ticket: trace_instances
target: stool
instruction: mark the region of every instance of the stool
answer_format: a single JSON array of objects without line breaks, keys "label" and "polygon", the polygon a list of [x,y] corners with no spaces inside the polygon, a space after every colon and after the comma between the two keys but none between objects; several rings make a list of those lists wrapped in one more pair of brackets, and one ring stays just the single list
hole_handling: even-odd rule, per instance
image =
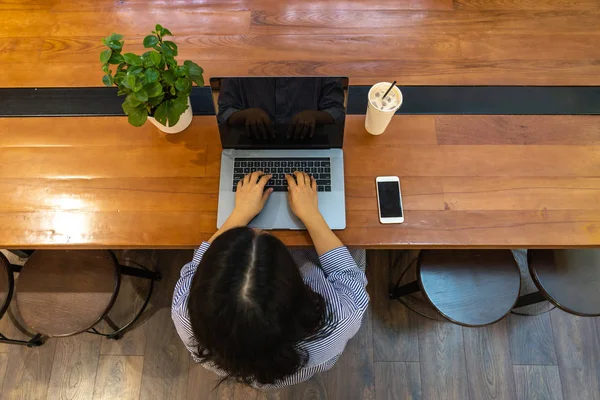
[{"label": "stool", "polygon": [[548,300],[557,307],[569,313],[581,316],[593,317],[600,316],[600,249],[575,249],[571,250],[529,250],[527,255],[529,272],[539,292],[532,293],[520,297],[514,308],[526,306]]},{"label": "stool", "polygon": [[[10,305],[14,291],[14,272],[19,272],[22,266],[10,264],[4,254],[0,253],[0,319],[2,319],[7,311]],[[10,339],[0,332],[0,343],[10,344],[25,345],[29,347],[34,347],[39,346],[43,343],[41,339],[41,335],[36,335],[27,341],[23,340]]]},{"label": "stool", "polygon": [[420,252],[417,262],[417,280],[402,286],[398,283],[390,290],[390,299],[397,299],[421,291],[437,312],[450,321],[464,326],[473,327],[489,325],[501,319],[509,313],[517,300],[520,289],[520,274],[518,266],[509,250],[425,250]]},{"label": "stool", "polygon": [[[154,282],[160,280],[160,275],[140,265],[133,267],[119,264],[113,253],[108,251],[35,251],[26,262],[22,269],[17,285],[16,296],[17,307],[25,324],[34,331],[46,337],[63,337],[85,332],[95,333],[111,339],[120,339],[129,327],[138,320],[148,305],[153,289]],[[148,293],[141,308],[131,321],[120,328],[107,316],[119,293],[122,274],[150,280]],[[114,332],[101,334],[94,326],[104,320]]]}]

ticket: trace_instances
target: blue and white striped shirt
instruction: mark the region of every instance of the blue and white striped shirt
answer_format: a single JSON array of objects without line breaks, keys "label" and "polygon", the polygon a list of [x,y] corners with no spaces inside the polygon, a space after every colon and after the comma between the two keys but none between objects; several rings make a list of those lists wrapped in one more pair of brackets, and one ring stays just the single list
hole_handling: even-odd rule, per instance
[{"label": "blue and white striped shirt", "polygon": [[[369,297],[365,289],[367,282],[364,272],[365,262],[364,250],[355,249],[351,252],[343,246],[332,250],[318,257],[314,249],[296,249],[291,251],[305,282],[316,292],[322,295],[332,313],[336,328],[327,337],[310,342],[299,344],[300,348],[305,349],[309,356],[307,364],[295,373],[272,385],[252,385],[258,388],[278,388],[296,384],[307,380],[315,374],[330,369],[335,363],[345,348],[347,341],[353,337],[359,329],[363,315],[368,305]],[[204,242],[194,253],[193,260],[182,268],[180,278],[175,287],[172,309],[172,318],[179,335],[195,361],[199,361],[194,355],[198,350],[198,345],[193,336],[187,305],[192,280],[203,255],[211,244]],[[203,363],[205,367],[222,376],[227,374],[210,363]]]}]

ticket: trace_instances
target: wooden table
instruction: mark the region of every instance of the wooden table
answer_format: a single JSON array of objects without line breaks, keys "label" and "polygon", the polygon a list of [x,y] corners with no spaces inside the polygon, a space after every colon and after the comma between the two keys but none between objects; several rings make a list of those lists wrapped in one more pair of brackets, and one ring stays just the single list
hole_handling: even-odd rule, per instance
[{"label": "wooden table", "polygon": [[[370,136],[364,129],[364,116],[348,116],[344,146],[346,179],[347,229],[338,233],[344,243],[355,246],[380,247],[452,248],[457,247],[580,247],[600,245],[600,128],[598,116],[454,116],[402,115],[394,117],[388,131],[380,137]],[[141,128],[130,127],[122,117],[65,117],[61,118],[0,118],[0,248],[194,248],[215,231],[221,147],[215,117],[195,117],[192,126],[179,135],[165,135],[149,124]],[[374,179],[380,175],[398,175],[401,180],[406,215],[404,224],[383,226],[378,221]],[[310,242],[306,232],[282,231],[274,233],[290,245],[305,245]]]}]

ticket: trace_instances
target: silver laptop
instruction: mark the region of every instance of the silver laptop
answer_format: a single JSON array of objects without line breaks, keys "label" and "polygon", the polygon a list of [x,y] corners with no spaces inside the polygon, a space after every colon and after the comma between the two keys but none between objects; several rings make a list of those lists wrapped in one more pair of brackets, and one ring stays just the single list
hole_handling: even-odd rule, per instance
[{"label": "silver laptop", "polygon": [[348,88],[348,78],[330,77],[275,77],[269,78],[246,77],[242,78],[211,78],[210,81],[223,150],[221,160],[220,182],[217,227],[221,227],[233,210],[235,203],[235,193],[237,182],[250,172],[261,171],[274,176],[266,186],[275,189],[263,210],[248,226],[263,229],[305,229],[304,225],[292,212],[288,204],[287,185],[284,174],[290,174],[297,170],[310,174],[317,180],[319,209],[330,227],[334,229],[344,229],[346,225],[343,154],[342,150]]}]

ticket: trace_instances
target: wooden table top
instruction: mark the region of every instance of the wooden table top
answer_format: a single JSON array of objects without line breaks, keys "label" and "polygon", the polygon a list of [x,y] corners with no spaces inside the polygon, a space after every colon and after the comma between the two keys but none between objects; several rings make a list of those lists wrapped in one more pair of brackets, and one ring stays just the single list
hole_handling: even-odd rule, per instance
[{"label": "wooden table top", "polygon": [[[0,64],[0,87],[68,87],[101,86],[101,38],[115,31],[125,35],[126,51],[140,52],[142,39],[158,22],[172,31],[179,46],[178,60],[192,59],[204,68],[206,76],[255,76],[310,75],[349,76],[353,86],[396,80],[402,85],[600,85],[599,9],[597,0],[559,1],[475,0],[214,0],[169,2],[161,0],[59,0],[0,1]],[[348,228],[338,234],[348,245],[404,247],[559,247],[600,245],[600,126],[598,117],[572,116],[396,116],[388,132],[373,138],[363,130],[363,116],[348,116],[345,146]],[[129,126],[124,118],[88,118],[0,119],[0,247],[32,248],[43,247],[195,247],[215,230],[220,146],[214,117],[197,117],[186,133],[167,137],[149,124],[140,129]],[[406,220],[402,225],[383,226],[378,223],[374,179],[377,175],[397,175],[401,177]],[[306,232],[277,232],[290,245],[308,244]]]},{"label": "wooden table top", "polygon": [[[380,136],[370,136],[364,129],[364,116],[350,115],[347,120],[344,148],[346,181],[347,229],[337,232],[343,242],[351,246],[441,248],[470,247],[579,247],[600,245],[600,151],[598,118],[590,116],[454,116],[405,115],[395,116],[387,132]],[[165,135],[149,124],[135,129],[122,117],[0,118],[0,243],[3,248],[192,248],[215,232],[221,147],[215,117],[194,117],[193,125],[180,135]],[[398,175],[401,180],[406,221],[400,225],[380,225],[378,218],[374,179],[381,175]],[[281,231],[274,233],[290,246],[310,244],[306,231]]]}]

